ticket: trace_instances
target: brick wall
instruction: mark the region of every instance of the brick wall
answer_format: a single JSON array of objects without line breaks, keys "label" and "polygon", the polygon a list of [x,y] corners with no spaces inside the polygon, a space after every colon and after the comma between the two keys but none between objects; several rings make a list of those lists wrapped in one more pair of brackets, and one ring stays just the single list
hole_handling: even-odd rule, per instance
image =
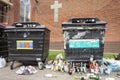
[{"label": "brick wall", "polygon": [[105,47],[104,51],[107,52],[120,53],[120,41],[118,42],[107,42],[105,43]]},{"label": "brick wall", "polygon": [[119,6],[120,1],[118,0],[85,0],[59,0],[59,3],[62,3],[62,8],[59,9],[59,22],[57,23],[54,22],[54,17],[53,13],[54,13],[52,9],[50,9],[50,4],[51,6],[54,2],[54,0],[39,0],[38,10],[37,10],[35,1],[32,1],[32,15],[31,17],[32,21],[38,21],[42,24],[46,25],[51,31],[51,43],[50,48],[53,49],[63,49],[62,44],[61,42],[63,41],[62,28],[61,26],[62,22],[66,21],[71,18],[74,17],[97,17],[101,20],[103,20],[107,22],[108,23],[106,27],[107,27],[105,37],[105,51],[108,52],[120,52],[120,36],[117,34],[120,34],[120,21],[120,4]]},{"label": "brick wall", "polygon": [[20,18],[20,2],[19,1],[21,0],[11,0],[11,3],[13,3],[13,6],[10,6],[9,15],[9,21],[8,19],[9,25],[10,25],[15,22],[18,22]]},{"label": "brick wall", "polygon": [[[31,21],[36,21],[40,23],[45,25],[46,26],[51,30],[51,34],[50,39],[51,43],[58,42],[58,43],[63,42],[62,28],[61,26],[62,22],[64,22],[71,18],[76,17],[97,17],[101,20],[106,21],[108,23],[106,27],[107,27],[105,37],[105,51],[110,52],[108,51],[115,52],[120,52],[120,33],[120,21],[119,23],[120,19],[120,0],[58,0],[60,4],[61,2],[62,4],[62,8],[59,9],[59,22],[55,23],[53,19],[54,19],[53,9],[50,9],[50,5],[54,4],[54,0],[37,0],[40,2],[36,3],[36,0],[31,0]],[[15,21],[19,21],[19,12],[19,0],[11,0],[14,6],[10,8],[10,18],[9,22],[10,24],[14,22]]]},{"label": "brick wall", "polygon": [[49,29],[50,27],[51,33],[51,41],[61,41],[63,37],[62,36],[62,31],[61,26],[62,22],[66,21],[71,18],[74,17],[97,17],[102,20],[106,21],[108,24],[107,23],[106,37],[106,41],[120,41],[120,38],[118,34],[120,34],[119,28],[120,21],[119,23],[120,17],[120,4],[119,6],[120,1],[118,0],[87,0],[59,0],[59,3],[62,3],[62,8],[59,9],[59,22],[57,23],[54,22],[53,17],[53,11],[54,10],[50,9],[50,4],[51,6],[54,2],[54,0],[39,0],[38,10],[36,8],[36,4],[34,0],[31,1],[32,5],[32,10],[31,19],[32,21],[36,21],[41,22],[39,23],[46,25]]}]

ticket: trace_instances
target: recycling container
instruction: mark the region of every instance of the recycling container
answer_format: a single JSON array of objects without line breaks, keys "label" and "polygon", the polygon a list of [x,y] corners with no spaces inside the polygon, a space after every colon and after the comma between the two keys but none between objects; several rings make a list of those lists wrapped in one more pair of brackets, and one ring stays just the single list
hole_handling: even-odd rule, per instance
[{"label": "recycling container", "polygon": [[64,41],[64,46],[65,56],[66,60],[71,61],[90,61],[90,59],[91,57],[96,60],[101,60],[103,58],[104,44],[104,38],[105,38],[104,36],[106,27],[104,26],[106,26],[106,22],[105,21],[101,21],[97,18],[73,18],[67,21],[68,22],[63,22],[62,25]]},{"label": "recycling container", "polygon": [[25,61],[29,62],[36,61],[38,62],[38,66],[41,70],[42,68],[43,62],[45,61],[48,55],[49,51],[49,46],[50,34],[50,30],[48,29],[44,26],[39,24],[40,23],[34,22],[19,22],[12,24],[12,26],[7,27],[7,29],[5,31],[7,35],[8,42],[9,58],[11,62],[10,68],[13,69],[13,65],[15,60],[18,61],[22,61],[20,62],[24,61],[25,63]]},{"label": "recycling container", "polygon": [[5,26],[1,25],[0,26],[0,57],[7,58],[8,56],[8,52],[7,48],[8,50],[7,45],[7,37],[5,33],[4,34]]}]

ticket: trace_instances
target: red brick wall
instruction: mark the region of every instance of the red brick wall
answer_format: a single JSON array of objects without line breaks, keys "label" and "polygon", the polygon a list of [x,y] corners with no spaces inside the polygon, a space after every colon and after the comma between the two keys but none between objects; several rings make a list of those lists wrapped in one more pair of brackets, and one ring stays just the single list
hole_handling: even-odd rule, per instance
[{"label": "red brick wall", "polygon": [[71,18],[74,17],[97,17],[102,20],[106,21],[108,23],[105,37],[106,35],[106,40],[107,42],[120,41],[120,36],[117,34],[120,34],[120,29],[119,31],[120,25],[119,27],[120,21],[120,4],[119,6],[120,1],[118,0],[59,0],[59,3],[62,3],[62,8],[59,9],[59,21],[58,23],[54,23],[53,18],[53,11],[54,10],[50,9],[50,4],[51,6],[54,2],[54,0],[39,0],[38,12],[37,10],[36,12],[36,5],[34,0],[31,0],[32,5],[32,9],[31,20],[33,21],[37,21],[41,23],[42,24],[46,25],[51,31],[51,41],[62,41],[63,39],[62,35],[62,31],[61,26],[62,22],[66,21]]},{"label": "red brick wall", "polygon": [[[108,23],[106,27],[107,27],[105,37],[105,51],[115,51],[120,52],[120,33],[120,21],[119,23],[120,19],[120,0],[59,0],[59,3],[62,3],[62,8],[59,9],[59,22],[55,23],[53,19],[54,19],[53,9],[50,9],[50,4],[51,6],[54,2],[54,0],[38,0],[39,2],[40,3],[36,4],[35,0],[31,0],[31,21],[36,21],[42,24],[43,24],[48,27],[51,31],[50,41],[53,42],[61,42],[63,41],[62,28],[61,26],[62,22],[66,21],[71,18],[76,17],[97,17],[101,20],[106,21]],[[19,14],[20,16],[19,7],[19,0],[10,0],[12,1],[14,6],[9,9],[11,9],[10,14],[10,18],[9,23],[13,23],[15,21],[19,21]]]},{"label": "red brick wall", "polygon": [[11,0],[11,3],[13,3],[13,6],[10,6],[9,17],[9,22],[8,20],[9,24],[10,25],[15,22],[18,22],[20,18],[20,0]]}]

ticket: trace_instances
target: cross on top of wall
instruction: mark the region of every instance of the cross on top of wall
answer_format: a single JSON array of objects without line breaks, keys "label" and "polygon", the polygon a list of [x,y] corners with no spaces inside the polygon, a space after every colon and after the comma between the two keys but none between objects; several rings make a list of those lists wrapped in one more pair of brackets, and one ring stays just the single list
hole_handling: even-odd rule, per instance
[{"label": "cross on top of wall", "polygon": [[58,9],[61,8],[62,8],[62,3],[60,3],[59,5],[58,0],[55,0],[53,5],[51,5],[51,9],[54,9],[54,22],[58,22]]}]

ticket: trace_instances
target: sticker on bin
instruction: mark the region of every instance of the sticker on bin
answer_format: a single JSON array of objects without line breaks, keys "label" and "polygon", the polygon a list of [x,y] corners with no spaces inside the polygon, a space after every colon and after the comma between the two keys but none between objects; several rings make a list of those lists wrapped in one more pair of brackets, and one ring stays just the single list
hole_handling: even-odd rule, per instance
[{"label": "sticker on bin", "polygon": [[100,47],[99,43],[99,39],[81,39],[79,40],[69,40],[69,48],[99,48]]},{"label": "sticker on bin", "polygon": [[19,40],[15,41],[17,42],[17,49],[33,49],[33,41],[31,40]]}]

